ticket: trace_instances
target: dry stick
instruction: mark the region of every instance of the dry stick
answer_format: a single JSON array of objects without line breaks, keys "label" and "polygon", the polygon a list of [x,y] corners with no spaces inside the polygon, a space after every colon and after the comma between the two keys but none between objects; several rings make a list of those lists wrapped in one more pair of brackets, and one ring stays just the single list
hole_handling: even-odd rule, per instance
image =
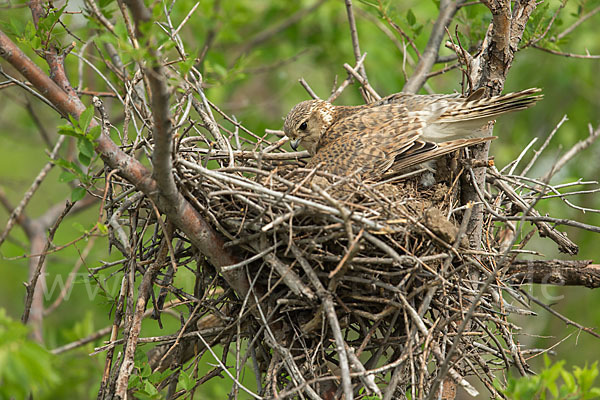
[{"label": "dry stick", "polygon": [[61,114],[61,111],[53,104],[47,99],[39,93],[31,88],[28,84],[20,81],[7,74],[3,70],[0,64],[0,74],[6,78],[12,83],[20,87],[53,109],[58,113]]},{"label": "dry stick", "polygon": [[600,287],[600,264],[592,264],[593,260],[562,260],[555,259],[551,260],[516,260],[512,262],[507,272],[512,275],[512,281],[528,280],[527,282],[542,284],[547,284],[583,286],[590,288],[596,288]]},{"label": "dry stick", "polygon": [[88,6],[92,13],[105,28],[114,35],[117,36],[114,29],[114,25],[103,15],[95,1],[96,0],[85,0],[85,4]]},{"label": "dry stick", "polygon": [[303,255],[301,250],[293,244],[289,247],[306,274],[309,280],[316,290],[317,296],[321,299],[323,308],[336,342],[336,350],[338,354],[340,366],[343,390],[346,399],[352,399],[353,395],[348,362],[348,356],[345,349],[346,344],[344,340],[336,313],[331,292],[326,290],[313,269]]},{"label": "dry stick", "polygon": [[453,356],[457,348],[463,333],[469,321],[475,315],[475,308],[479,306],[479,301],[489,286],[496,278],[496,273],[490,273],[489,276],[480,288],[478,288],[478,292],[464,317],[462,322],[457,331],[451,347],[448,351],[441,367],[439,370],[438,376],[434,381],[426,400],[432,400],[435,396],[435,394],[439,385],[451,368],[450,365]]},{"label": "dry stick", "polygon": [[[306,150],[294,152],[266,153],[242,150],[244,151],[233,151],[234,158],[239,159],[253,159],[257,160],[261,159],[266,160],[293,160],[301,158],[307,158],[311,156]],[[229,157],[229,153],[227,151],[219,150],[212,150],[201,148],[193,148],[190,152],[202,154],[210,154],[214,158],[225,158]],[[181,143],[187,143],[201,140],[199,137],[196,136],[187,138]],[[179,152],[184,153],[189,150],[184,149]],[[288,142],[286,138],[284,142]]]},{"label": "dry stick", "polygon": [[[573,242],[567,238],[565,234],[556,230],[543,221],[534,221],[542,234],[549,237],[559,245],[559,250],[571,254],[577,254],[578,250],[578,246]],[[490,170],[490,175],[492,178],[492,182],[495,186],[504,191],[510,200],[521,209],[535,217],[542,217],[536,209],[531,209],[531,205],[525,201],[508,185],[499,179],[499,174],[494,169]]]},{"label": "dry stick", "polygon": [[67,136],[61,135],[58,139],[50,155],[51,160],[47,162],[38,174],[25,194],[23,198],[18,205],[12,212],[4,230],[0,236],[0,247],[23,212],[23,211],[47,175],[54,165],[54,161],[57,157],[58,152],[66,137]]},{"label": "dry stick", "polygon": [[91,251],[97,237],[91,237],[84,249],[83,252],[79,253],[79,257],[77,259],[73,268],[69,274],[67,280],[64,285],[55,301],[48,307],[44,311],[44,316],[47,316],[53,312],[63,301],[67,295],[67,294],[71,292],[72,285],[77,277],[77,272],[80,268],[85,262],[85,260]]},{"label": "dry stick", "polygon": [[[341,94],[345,89],[347,86],[353,82],[353,78],[351,74],[347,74],[349,75],[347,77],[337,89],[333,91],[329,98],[327,100],[328,102],[332,102],[336,100]],[[368,53],[364,53],[358,61],[353,69],[356,70],[360,68],[360,67],[363,63],[367,54]]]},{"label": "dry stick", "polygon": [[[531,190],[533,193],[544,194],[540,199],[560,198],[564,203],[570,207],[583,212],[583,213],[588,212],[600,213],[600,209],[589,208],[578,206],[569,201],[566,197],[575,195],[586,194],[591,194],[600,191],[600,188],[563,193],[560,193],[557,188],[544,182],[532,178],[528,178],[524,176],[515,176],[514,179],[519,179],[525,182],[530,182],[535,184],[535,187],[530,187],[524,183],[518,183],[519,188],[524,187]],[[581,185],[586,184],[583,182],[575,182],[576,184]],[[541,189],[542,187],[546,189],[543,192]],[[597,184],[597,182],[593,182],[590,184]],[[546,194],[549,192],[554,194]]]},{"label": "dry stick", "polygon": [[[219,180],[230,183],[262,193],[266,194],[273,197],[278,200],[285,198],[293,202],[311,207],[326,213],[342,216],[341,211],[335,208],[284,193],[268,189],[261,185],[245,181],[239,177],[227,175],[214,170],[210,170],[196,164],[183,159],[178,159],[179,163],[206,176]],[[390,227],[370,220],[370,219],[353,214],[349,218],[363,224],[372,229],[389,231]]]},{"label": "dry stick", "polygon": [[374,90],[368,82],[368,81],[363,78],[356,70],[349,65],[350,64],[345,63],[344,68],[355,78],[359,81],[359,82],[375,100],[380,100],[381,96]]},{"label": "dry stick", "polygon": [[441,0],[440,5],[440,12],[431,32],[427,45],[421,56],[413,74],[405,84],[402,91],[410,93],[416,93],[423,86],[427,79],[427,75],[431,70],[437,58],[442,41],[444,37],[446,27],[449,25],[456,12],[464,0]]},{"label": "dry stick", "polygon": [[[352,5],[352,0],[345,0],[348,21],[349,23],[350,31],[354,54],[358,69],[359,74],[364,82],[368,83],[366,72],[363,63],[358,67],[358,63],[361,57],[361,53],[355,20]],[[366,102],[370,104],[371,100],[367,94],[363,92],[363,97]]]},{"label": "dry stick", "polygon": [[[51,353],[57,355],[74,349],[95,341],[96,340],[108,334],[114,329],[112,325],[101,329],[85,337],[59,347],[50,350]],[[109,350],[113,348],[116,343],[116,337],[112,340],[108,339],[109,345],[101,347],[103,351]],[[155,311],[152,309],[145,311],[144,317],[150,316]],[[145,338],[141,338],[139,342],[150,342]],[[164,336],[170,340],[174,339],[172,335]],[[169,306],[171,307],[176,306],[183,303],[175,303]],[[97,351],[95,351],[91,354],[97,354]]]},{"label": "dry stick", "polygon": [[244,386],[238,379],[230,373],[228,367],[224,364],[199,332],[193,332],[200,340],[213,357],[217,362],[222,371],[231,379],[235,382],[237,386],[241,388],[247,393],[251,396],[256,399],[262,399],[264,398],[256,394],[249,389]]},{"label": "dry stick", "polygon": [[[121,280],[121,285],[118,298],[115,309],[115,315],[111,329],[109,343],[114,343],[117,339],[119,327],[123,324],[124,305],[128,283],[127,277],[124,275]],[[107,352],[103,373],[97,398],[99,400],[104,399],[104,394],[109,389],[107,385],[109,381],[114,358],[114,346],[111,346]]]},{"label": "dry stick", "polygon": [[[170,354],[177,348],[181,341],[182,337],[186,332],[186,329],[190,323],[193,319],[202,303],[198,302],[179,331],[175,340],[168,350],[164,352],[164,353],[156,365],[161,366]],[[170,258],[174,258],[175,253],[171,253],[174,255]]]},{"label": "dry stick", "polygon": [[[437,387],[441,381],[445,378],[446,373],[450,372],[452,378],[472,396],[475,397],[479,395],[478,391],[468,382],[453,368],[446,364],[452,354],[449,350],[447,354],[446,359],[441,370],[430,389],[427,399],[433,399],[437,391]],[[408,313],[418,329],[423,335],[427,337],[433,333],[433,329],[430,331],[425,325],[423,320],[419,314],[410,304],[402,294],[395,294],[399,297]],[[475,301],[472,305],[463,322],[456,334],[455,343],[459,340],[468,320],[473,316],[475,308],[484,290],[481,290],[475,300]],[[434,354],[439,361],[442,361],[444,358],[439,349],[435,347],[432,349]],[[496,277],[491,273],[491,279]],[[444,368],[444,364],[446,368],[443,374]],[[488,287],[485,285],[484,289]],[[491,283],[490,279],[487,280]]]},{"label": "dry stick", "polygon": [[529,299],[543,308],[563,321],[568,325],[571,325],[577,328],[598,338],[600,338],[600,334],[594,332],[591,328],[585,327],[567,318],[539,300],[525,291],[522,291]]},{"label": "dry stick", "polygon": [[68,201],[63,211],[58,217],[52,228],[50,229],[47,241],[43,251],[39,258],[37,266],[30,280],[26,285],[26,291],[25,308],[21,320],[23,324],[27,324],[29,317],[34,294],[37,282],[41,272],[48,250],[52,243],[55,234],[63,219],[75,204]]},{"label": "dry stick", "polygon": [[[120,396],[124,399],[127,397],[127,389],[130,376],[134,366],[134,357],[137,346],[145,309],[149,298],[152,293],[152,286],[155,277],[164,263],[168,254],[167,236],[164,236],[161,246],[155,262],[148,268],[144,274],[138,290],[138,296],[135,307],[130,326],[125,326],[128,334],[127,341],[124,350],[124,357],[116,380],[115,395]],[[133,281],[129,283],[132,290]],[[132,272],[135,273],[135,268],[131,268]]]},{"label": "dry stick", "polygon": [[255,291],[249,291],[247,297],[253,296],[256,307],[260,320],[265,328],[264,339],[268,346],[281,356],[289,374],[292,379],[297,386],[301,386],[309,397],[314,400],[322,400],[320,396],[316,393],[314,389],[306,384],[306,380],[300,369],[296,364],[294,358],[289,349],[278,342],[270,327],[262,309],[260,300],[256,295]]},{"label": "dry stick", "polygon": [[549,41],[554,42],[560,40],[569,34],[580,25],[588,19],[597,13],[600,12],[600,6],[596,7],[596,8],[580,17],[576,22],[571,25],[562,32],[555,37],[551,37]]},{"label": "dry stick", "polygon": [[374,393],[381,398],[383,396],[380,390],[376,383],[374,375],[367,372],[367,371],[360,360],[355,353],[353,348],[346,343],[344,343],[346,351],[349,357],[352,367],[359,373],[361,373],[360,378],[364,384],[366,388]]},{"label": "dry stick", "polygon": [[[507,0],[500,0],[496,1],[484,0],[483,2],[490,10],[492,14],[492,22],[484,40],[481,53],[477,58],[479,59],[477,71],[475,78],[475,87],[487,87],[492,94],[500,93],[504,85],[507,73],[514,59],[514,52],[522,36],[529,17],[537,5],[536,0],[526,0],[515,4],[512,17],[510,12],[512,4]],[[465,176],[461,185],[463,202],[471,201],[476,202],[479,197],[478,189],[484,186],[486,170],[480,168],[473,171],[470,183]],[[481,245],[481,241],[483,229],[483,217],[481,206],[477,205],[468,227],[470,248],[478,249]],[[472,147],[472,154],[475,159],[488,159],[489,143]]]},{"label": "dry stick", "polygon": [[75,341],[51,350],[50,351],[52,354],[57,355],[74,349],[95,341],[108,334],[112,331],[113,327],[111,326],[107,326],[90,335]]},{"label": "dry stick", "polygon": [[555,127],[550,133],[542,145],[539,149],[534,151],[534,155],[524,169],[522,170],[521,175],[524,176],[527,174],[539,157],[549,144],[551,140],[558,130],[562,125],[562,124],[568,120],[566,113]]},{"label": "dry stick", "polygon": [[273,253],[273,249],[271,248],[271,252],[264,257],[264,258],[277,272],[281,277],[286,286],[299,298],[305,297],[311,301],[316,301],[316,296],[312,290],[304,284],[296,272],[292,269],[292,265],[288,265],[284,263]]},{"label": "dry stick", "polygon": [[589,129],[589,136],[584,140],[580,141],[573,146],[555,163],[550,171],[540,178],[541,181],[548,182],[557,171],[558,171],[568,162],[580,152],[589,147],[600,135],[600,124],[594,132],[590,124]]},{"label": "dry stick", "polygon": [[299,81],[299,82],[311,97],[313,99],[320,99],[319,97],[313,90],[310,86],[305,80],[304,78],[300,78]]},{"label": "dry stick", "polygon": [[543,47],[536,45],[534,45],[530,46],[537,49],[554,55],[561,56],[569,58],[586,59],[600,59],[600,55],[583,54],[579,54],[563,52],[558,51]]}]

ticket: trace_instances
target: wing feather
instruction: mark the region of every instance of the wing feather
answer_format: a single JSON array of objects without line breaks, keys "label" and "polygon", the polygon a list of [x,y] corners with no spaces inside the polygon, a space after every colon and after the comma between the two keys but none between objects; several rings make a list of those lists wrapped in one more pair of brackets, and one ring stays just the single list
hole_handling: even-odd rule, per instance
[{"label": "wing feather", "polygon": [[337,122],[325,133],[320,142],[320,147],[317,152],[308,163],[308,167],[314,167],[319,166],[325,170],[334,174],[344,176],[351,174],[357,171],[363,178],[376,179],[392,166],[397,158],[409,150],[416,151],[426,145],[418,140],[422,134],[425,123],[419,116],[408,112],[405,106],[398,104],[386,104],[373,108],[367,108]]}]

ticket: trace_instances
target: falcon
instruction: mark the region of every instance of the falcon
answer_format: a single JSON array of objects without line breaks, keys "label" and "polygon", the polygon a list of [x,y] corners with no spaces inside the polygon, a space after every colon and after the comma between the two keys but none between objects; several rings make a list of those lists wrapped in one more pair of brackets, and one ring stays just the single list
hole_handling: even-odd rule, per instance
[{"label": "falcon", "polygon": [[482,129],[499,115],[528,108],[535,104],[543,95],[535,95],[542,90],[535,88],[487,98],[483,97],[484,87],[466,97],[456,94],[419,95],[406,93],[396,93],[370,104],[357,106],[335,106],[324,100],[308,100],[295,105],[285,118],[284,132],[291,141],[291,146],[295,150],[301,145],[312,155],[307,168],[317,168],[339,176],[347,176],[356,172],[362,179],[377,180],[387,173],[397,173],[462,148],[494,139],[490,136],[484,137],[486,129]]}]

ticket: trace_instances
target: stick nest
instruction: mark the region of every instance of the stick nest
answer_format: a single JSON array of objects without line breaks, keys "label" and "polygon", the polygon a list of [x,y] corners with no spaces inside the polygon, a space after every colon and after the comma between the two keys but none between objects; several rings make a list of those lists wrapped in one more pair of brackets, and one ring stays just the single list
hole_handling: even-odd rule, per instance
[{"label": "stick nest", "polygon": [[[461,182],[473,178],[473,170],[455,155],[439,160],[434,184],[423,186],[424,176],[431,182],[430,172],[419,171],[391,182],[361,182],[351,177],[333,179],[325,173],[304,169],[303,153],[287,153],[279,148],[284,141],[273,144],[263,140],[263,151],[217,150],[193,143],[210,139],[195,137],[180,141],[175,174],[181,190],[198,210],[226,239],[225,246],[238,256],[239,263],[223,268],[243,272],[254,290],[245,298],[237,298],[224,280],[208,265],[204,265],[198,296],[205,294],[199,306],[206,311],[196,326],[206,327],[207,317],[218,323],[209,345],[247,339],[255,360],[254,371],[263,377],[262,395],[319,398],[343,389],[341,377],[349,368],[354,394],[379,393],[382,386],[402,399],[407,393],[428,393],[432,390],[453,391],[458,384],[473,395],[477,392],[464,378],[475,375],[493,394],[494,371],[515,366],[524,373],[530,371],[515,333],[520,329],[507,320],[510,313],[530,314],[509,267],[518,254],[519,245],[515,246],[515,227],[510,221],[499,221],[504,216],[514,216],[522,205],[505,193],[517,182],[504,179],[494,167],[484,195],[486,204],[494,204],[493,213],[480,205],[460,206]],[[468,220],[476,212],[483,212],[482,250],[470,250],[467,238]],[[535,228],[526,233],[522,246],[530,239]],[[507,293],[512,297],[512,306],[504,301]]]}]

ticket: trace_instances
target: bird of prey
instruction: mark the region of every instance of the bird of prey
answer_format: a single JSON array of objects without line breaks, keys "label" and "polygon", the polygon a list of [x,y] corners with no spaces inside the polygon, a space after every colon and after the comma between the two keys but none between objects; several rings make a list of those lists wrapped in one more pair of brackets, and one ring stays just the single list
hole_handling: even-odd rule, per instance
[{"label": "bird of prey", "polygon": [[299,103],[288,113],[284,123],[284,131],[294,150],[301,144],[312,156],[306,167],[320,169],[336,175],[345,176],[356,173],[363,179],[377,180],[387,172],[398,172],[468,146],[490,140],[495,137],[483,137],[483,127],[497,116],[505,113],[528,108],[543,96],[537,94],[541,89],[533,88],[513,93],[487,98],[483,97],[484,89],[480,88],[467,97],[458,94],[444,95],[420,95],[405,93],[396,93],[370,104],[357,106],[335,106],[324,100],[310,100]]}]

